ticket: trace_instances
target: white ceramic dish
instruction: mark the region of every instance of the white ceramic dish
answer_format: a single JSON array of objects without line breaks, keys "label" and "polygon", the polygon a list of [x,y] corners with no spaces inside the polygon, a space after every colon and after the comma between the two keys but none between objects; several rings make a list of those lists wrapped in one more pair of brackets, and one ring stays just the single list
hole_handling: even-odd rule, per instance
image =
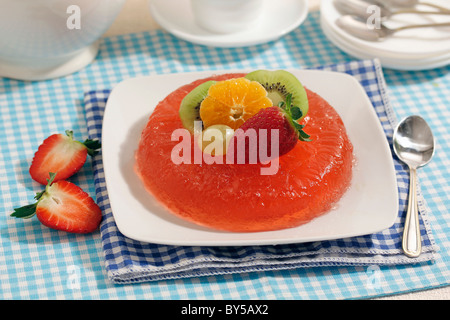
[{"label": "white ceramic dish", "polygon": [[[280,38],[299,26],[307,18],[308,8],[308,4],[307,0],[293,0],[273,1],[265,0],[265,8],[259,20],[252,29],[244,30],[240,32],[225,34],[214,33],[201,28],[196,24],[190,4],[190,0],[149,0],[149,4],[151,13],[156,22],[163,28],[175,36],[190,42],[203,45],[217,47],[241,47],[254,45],[268,42]],[[175,6],[178,10],[172,10]]]},{"label": "white ceramic dish", "polygon": [[114,21],[122,8],[125,0],[23,0],[0,0],[0,77],[7,77],[22,80],[42,80],[51,79],[67,75],[82,69],[93,61],[97,55],[99,47],[98,40]]},{"label": "white ceramic dish", "polygon": [[[396,33],[384,41],[377,42],[365,41],[350,35],[338,27],[335,23],[336,19],[340,17],[341,13],[337,10],[333,4],[333,0],[323,0],[321,3],[321,18],[325,20],[330,27],[347,43],[351,43],[368,52],[376,56],[380,56],[388,58],[414,58],[419,59],[444,54],[450,52],[450,27],[413,29]],[[394,27],[409,24],[448,22],[450,16],[432,15],[405,14],[393,16],[387,23],[390,27]],[[448,0],[430,0],[428,1],[448,8]],[[426,6],[424,9],[429,10]]]},{"label": "white ceramic dish", "polygon": [[[350,138],[354,146],[354,151],[357,161],[351,186],[334,210],[300,227],[268,232],[244,233],[221,232],[192,224],[173,215],[160,206],[152,196],[148,194],[134,171],[134,155],[137,148],[141,132],[145,126],[152,111],[159,101],[180,86],[201,78],[211,76],[213,72],[202,72],[141,77],[125,80],[114,88],[108,100],[104,117],[102,139],[103,159],[106,183],[112,210],[118,228],[126,237],[145,242],[178,245],[224,246],[231,245],[271,245],[287,243],[296,243],[350,237],[378,232],[391,226],[397,217],[398,209],[398,196],[394,166],[390,150],[385,135],[368,97],[359,82],[350,75],[335,72],[304,70],[291,70],[302,82],[308,88],[318,93],[333,105],[344,121]],[[224,73],[233,71],[214,72]]]},{"label": "white ceramic dish", "polygon": [[345,52],[359,59],[369,59],[378,58],[383,67],[399,70],[426,70],[445,66],[450,64],[450,53],[418,59],[412,59],[407,57],[401,58],[388,57],[381,55],[376,55],[369,51],[363,49],[352,43],[348,42],[344,39],[340,38],[339,34],[336,33],[334,29],[329,26],[325,20],[321,19],[321,26],[322,30],[329,40],[340,49]]}]

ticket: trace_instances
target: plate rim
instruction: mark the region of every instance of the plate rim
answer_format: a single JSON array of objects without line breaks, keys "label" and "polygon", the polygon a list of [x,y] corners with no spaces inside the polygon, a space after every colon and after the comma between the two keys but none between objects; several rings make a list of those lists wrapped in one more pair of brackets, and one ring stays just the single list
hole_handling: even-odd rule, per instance
[{"label": "plate rim", "polygon": [[[108,192],[112,183],[108,173],[110,169],[108,169],[109,164],[105,155],[105,148],[103,147],[102,163],[104,171],[105,185],[107,192],[113,217],[118,230],[125,236],[132,239],[148,243],[152,243],[169,245],[218,246],[266,245],[271,245],[301,243],[315,241],[333,240],[376,233],[391,227],[397,219],[399,202],[395,167],[391,157],[390,176],[395,187],[397,201],[390,221],[385,223],[382,227],[369,231],[348,233],[348,234],[336,237],[331,237],[324,235],[302,239],[274,239],[270,238],[265,241],[260,239],[256,240],[230,240],[228,239],[206,244],[204,240],[188,240],[181,242],[177,240],[172,241],[167,239],[159,240],[155,238],[151,239],[147,236],[133,234],[125,225],[121,223],[121,216],[117,214],[114,210],[116,199]],[[112,112],[111,103],[115,101],[115,96],[119,94],[122,87],[127,86],[129,82],[156,79],[163,77],[181,77],[185,76],[194,77],[192,81],[210,76],[215,74],[232,73],[244,73],[252,71],[254,69],[228,69],[224,70],[211,70],[177,73],[173,73],[154,75],[144,75],[126,79],[118,83],[112,90],[106,104],[103,118],[102,133],[102,144],[107,136],[104,134],[108,127],[104,125]],[[370,111],[375,118],[379,120],[374,108],[365,90],[359,82],[351,75],[336,71],[307,69],[287,69],[288,71],[338,74],[351,80],[354,84],[358,86],[364,95],[364,99],[371,105]],[[255,234],[277,232],[281,232],[284,230],[277,230],[275,231],[270,231],[246,233],[231,233],[234,234]],[[385,133],[379,121],[377,121],[376,125],[381,134],[385,137]],[[150,116],[156,105],[148,109],[148,116]],[[384,139],[385,143],[385,148],[390,149],[387,139]],[[210,229],[207,231],[215,233],[215,230]],[[110,145],[106,142],[105,146]]]}]

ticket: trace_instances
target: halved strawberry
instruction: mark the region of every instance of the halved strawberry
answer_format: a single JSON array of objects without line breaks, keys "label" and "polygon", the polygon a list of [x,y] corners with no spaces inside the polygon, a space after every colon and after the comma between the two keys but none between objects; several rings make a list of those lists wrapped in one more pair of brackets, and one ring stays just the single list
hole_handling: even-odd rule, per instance
[{"label": "halved strawberry", "polygon": [[36,181],[46,186],[49,176],[49,172],[57,172],[58,176],[54,181],[65,180],[80,170],[86,161],[88,154],[92,156],[98,153],[97,149],[101,147],[99,141],[88,139],[82,142],[74,140],[72,131],[66,130],[66,135],[62,134],[54,134],[45,139],[36,152],[29,170],[31,177]]},{"label": "halved strawberry", "polygon": [[72,183],[67,181],[61,180],[53,183],[56,173],[50,173],[48,183],[44,191],[36,194],[35,198],[38,202],[19,208],[15,208],[11,216],[18,218],[30,218],[36,214],[37,217],[41,223],[50,228],[75,233],[90,233],[97,229],[100,223],[102,216],[101,210],[91,197],[79,187]]},{"label": "halved strawberry", "polygon": [[[300,108],[296,106],[291,105],[291,94],[286,96],[286,103],[282,102],[278,105],[262,109],[246,121],[240,128],[236,130],[229,146],[227,156],[234,157],[234,163],[255,163],[261,161],[266,161],[272,158],[284,155],[293,149],[296,145],[298,141],[310,141],[308,134],[303,131],[304,125],[300,124],[296,121],[303,116]],[[277,130],[277,135],[278,139],[272,142],[272,130]],[[265,134],[267,138],[261,139],[260,134]],[[256,139],[248,139],[252,134]],[[265,155],[264,159],[260,159],[262,153]],[[273,147],[277,151],[272,155]],[[262,148],[267,149],[261,153]]]}]

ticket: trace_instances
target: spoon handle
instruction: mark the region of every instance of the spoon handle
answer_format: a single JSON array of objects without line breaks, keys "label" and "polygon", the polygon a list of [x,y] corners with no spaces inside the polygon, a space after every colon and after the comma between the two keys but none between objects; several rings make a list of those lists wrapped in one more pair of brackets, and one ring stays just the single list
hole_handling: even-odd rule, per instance
[{"label": "spoon handle", "polygon": [[450,22],[447,22],[443,23],[435,23],[423,24],[407,25],[399,27],[398,27],[395,29],[390,29],[395,32],[402,30],[417,28],[421,28],[436,27],[450,27]]},{"label": "spoon handle", "polygon": [[425,5],[431,7],[432,7],[441,11],[447,12],[450,11],[450,9],[446,8],[443,7],[435,4],[426,2],[427,3],[423,2],[420,4]]},{"label": "spoon handle", "polygon": [[413,258],[418,257],[421,253],[422,248],[421,243],[420,227],[419,222],[416,187],[417,177],[416,168],[410,168],[410,183],[408,205],[407,213],[404,228],[402,244],[403,250],[405,254],[409,257]]},{"label": "spoon handle", "polygon": [[391,12],[391,15],[404,14],[412,13],[415,14],[423,14],[428,15],[426,14],[443,15],[449,15],[450,13],[450,11],[448,10],[436,11],[424,11],[412,9],[403,9],[397,11]]}]

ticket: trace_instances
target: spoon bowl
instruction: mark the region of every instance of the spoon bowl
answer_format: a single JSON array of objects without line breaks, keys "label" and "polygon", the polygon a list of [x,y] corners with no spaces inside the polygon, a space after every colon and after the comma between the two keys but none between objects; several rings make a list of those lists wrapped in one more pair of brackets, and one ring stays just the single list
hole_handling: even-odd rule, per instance
[{"label": "spoon bowl", "polygon": [[421,240],[418,211],[416,185],[417,187],[417,168],[424,166],[430,162],[434,154],[435,146],[434,137],[430,128],[424,119],[417,115],[413,115],[403,119],[397,126],[394,132],[393,139],[393,148],[395,153],[401,161],[408,165],[410,173],[410,180],[408,206],[403,235],[402,246],[404,253],[408,256],[413,258],[418,257],[421,253]]},{"label": "spoon bowl", "polygon": [[410,166],[416,168],[416,169],[429,163],[433,157],[434,151],[434,138],[430,128],[425,120],[419,116],[415,115],[406,118],[401,121],[396,129],[394,136],[394,151],[401,160]]}]

